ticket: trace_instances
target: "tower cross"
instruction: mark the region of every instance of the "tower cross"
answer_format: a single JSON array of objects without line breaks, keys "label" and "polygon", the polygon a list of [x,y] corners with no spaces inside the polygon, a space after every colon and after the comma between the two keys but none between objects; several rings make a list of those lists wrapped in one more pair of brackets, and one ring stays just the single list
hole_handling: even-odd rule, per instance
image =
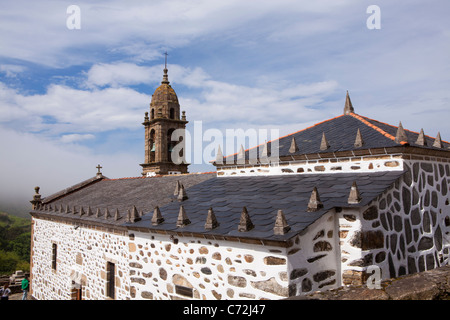
[{"label": "tower cross", "polygon": [[98,172],[96,173],[101,174],[100,169],[102,168],[99,163],[97,167],[96,167],[98,170]]}]

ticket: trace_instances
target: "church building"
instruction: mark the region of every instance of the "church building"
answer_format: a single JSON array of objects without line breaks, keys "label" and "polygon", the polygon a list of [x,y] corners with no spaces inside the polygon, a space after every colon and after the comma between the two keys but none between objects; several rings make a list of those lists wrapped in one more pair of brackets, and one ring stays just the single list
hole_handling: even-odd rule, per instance
[{"label": "church building", "polygon": [[188,173],[188,164],[173,159],[183,159],[183,154],[172,155],[181,139],[171,140],[172,132],[184,129],[187,122],[174,90],[169,83],[166,65],[162,82],[152,96],[149,113],[145,112],[145,158],[141,177],[110,179],[103,175],[99,165],[95,176],[54,194],[42,197],[38,186],[32,201],[31,294],[35,299],[218,299],[280,299],[348,285],[365,285],[375,270],[383,280],[448,265],[450,242],[450,143],[443,141],[438,132],[435,137],[404,129],[401,123],[395,126],[357,114],[347,94],[342,114],[272,141],[225,157],[218,150],[213,173]]}]

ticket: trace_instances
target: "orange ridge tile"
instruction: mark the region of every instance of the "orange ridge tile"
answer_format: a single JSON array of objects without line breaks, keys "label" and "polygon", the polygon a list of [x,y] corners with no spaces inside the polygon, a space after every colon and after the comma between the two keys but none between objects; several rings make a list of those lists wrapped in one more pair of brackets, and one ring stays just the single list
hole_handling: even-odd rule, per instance
[{"label": "orange ridge tile", "polygon": [[[350,113],[351,116],[360,121],[371,128],[379,132],[385,136],[393,141],[395,141],[395,137],[390,134],[386,132],[380,128],[372,124],[368,121],[362,117],[354,113]],[[409,142],[403,141],[401,141],[400,144],[404,145],[408,143]],[[371,120],[373,120],[372,118]]]},{"label": "orange ridge tile", "polygon": [[[399,128],[395,126],[384,122],[367,117],[362,117],[365,118],[382,123],[382,124],[395,128]],[[411,130],[403,128],[405,129],[404,130],[418,135],[421,133]],[[427,138],[435,140],[436,138],[429,135],[425,135]],[[444,143],[450,144],[450,142],[441,139],[441,141]]]}]

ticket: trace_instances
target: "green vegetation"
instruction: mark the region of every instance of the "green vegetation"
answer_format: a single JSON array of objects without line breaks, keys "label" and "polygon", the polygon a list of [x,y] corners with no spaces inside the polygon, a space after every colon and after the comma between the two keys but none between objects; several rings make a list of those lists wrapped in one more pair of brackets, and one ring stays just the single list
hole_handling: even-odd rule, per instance
[{"label": "green vegetation", "polygon": [[31,220],[0,212],[0,275],[10,274],[17,270],[29,271],[31,232]]}]

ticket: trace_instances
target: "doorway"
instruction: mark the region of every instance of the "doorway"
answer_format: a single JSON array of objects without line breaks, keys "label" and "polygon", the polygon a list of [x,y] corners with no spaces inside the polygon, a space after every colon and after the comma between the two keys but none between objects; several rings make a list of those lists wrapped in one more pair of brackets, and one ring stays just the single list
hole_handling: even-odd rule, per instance
[{"label": "doorway", "polygon": [[74,284],[71,291],[71,300],[82,300],[82,286],[80,285]]}]

